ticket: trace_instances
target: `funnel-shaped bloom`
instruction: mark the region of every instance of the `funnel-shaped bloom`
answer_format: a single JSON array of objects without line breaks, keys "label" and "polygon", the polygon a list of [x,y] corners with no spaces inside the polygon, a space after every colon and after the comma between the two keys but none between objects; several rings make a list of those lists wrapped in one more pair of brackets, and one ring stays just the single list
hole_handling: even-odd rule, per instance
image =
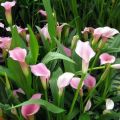
[{"label": "funnel-shaped bloom", "polygon": [[105,27],[100,27],[95,29],[93,35],[95,40],[98,41],[99,38],[102,37],[102,40],[105,41],[109,38],[110,38],[115,35],[119,33],[119,31],[113,28],[111,28],[107,26]]},{"label": "funnel-shaped bloom", "polygon": [[[22,114],[24,118],[28,120],[30,117],[31,116],[32,116],[38,112],[40,108],[40,105],[34,104],[28,104],[30,105],[26,105],[22,106],[21,111]],[[41,94],[39,93],[35,94],[31,97],[30,101],[32,99],[40,99],[41,98]]]},{"label": "funnel-shaped bloom", "polygon": [[25,58],[27,54],[27,53],[26,49],[20,48],[21,47],[18,47],[14,48],[14,49],[9,51],[10,57],[14,60],[20,62],[25,62]]},{"label": "funnel-shaped bloom", "polygon": [[10,48],[11,42],[11,38],[9,37],[0,37],[0,48],[8,50]]},{"label": "funnel-shaped bloom", "polygon": [[84,79],[84,84],[87,88],[88,86],[89,91],[90,90],[94,87],[95,87],[96,83],[96,81],[95,77],[94,77],[90,75],[89,74],[85,80]]},{"label": "funnel-shaped bloom", "polygon": [[11,2],[8,1],[4,3],[0,3],[2,4],[0,5],[4,7],[6,11],[10,11],[13,6],[15,6],[16,2],[17,1],[13,1]]},{"label": "funnel-shaped bloom", "polygon": [[72,54],[70,49],[64,46],[63,47],[64,51],[68,57],[71,57],[71,53]]},{"label": "funnel-shaped bloom", "polygon": [[60,76],[59,77],[57,81],[57,85],[59,89],[59,94],[61,95],[64,88],[69,85],[72,78],[73,78],[74,74],[69,72],[65,72],[67,73],[64,73]]},{"label": "funnel-shaped bloom", "polygon": [[48,26],[46,24],[41,30],[41,32],[45,38],[46,39],[50,40],[51,39],[48,31]]},{"label": "funnel-shaped bloom", "polygon": [[114,108],[114,104],[113,100],[109,99],[106,99],[106,110],[112,110]]},{"label": "funnel-shaped bloom", "polygon": [[110,64],[115,62],[115,57],[107,53],[102,53],[104,54],[101,54],[99,58],[100,58],[100,61],[101,65],[105,64],[110,63]]},{"label": "funnel-shaped bloom", "polygon": [[12,24],[12,22],[11,9],[14,5],[15,7],[16,1],[11,1],[13,2],[6,1],[8,2],[1,3],[1,7],[2,5],[5,9],[5,12],[6,18],[9,24]]},{"label": "funnel-shaped bloom", "polygon": [[29,72],[28,66],[25,61],[25,60],[27,53],[26,49],[20,48],[21,47],[18,47],[14,48],[14,49],[9,51],[10,56],[13,60],[18,61],[25,76],[28,76]]},{"label": "funnel-shaped bloom", "polygon": [[3,28],[4,28],[4,24],[0,22],[0,27]]},{"label": "funnel-shaped bloom", "polygon": [[77,43],[77,45],[75,51],[77,54],[78,55],[82,58],[82,70],[85,74],[86,73],[88,69],[89,63],[92,57],[93,58],[95,55],[95,53],[91,47],[88,41],[87,42],[83,42],[79,40]]},{"label": "funnel-shaped bloom", "polygon": [[42,84],[44,89],[46,89],[48,80],[49,80],[50,76],[50,71],[43,63],[39,63],[39,64],[29,66],[31,67],[31,69],[32,73],[36,76],[39,76],[41,79]]}]

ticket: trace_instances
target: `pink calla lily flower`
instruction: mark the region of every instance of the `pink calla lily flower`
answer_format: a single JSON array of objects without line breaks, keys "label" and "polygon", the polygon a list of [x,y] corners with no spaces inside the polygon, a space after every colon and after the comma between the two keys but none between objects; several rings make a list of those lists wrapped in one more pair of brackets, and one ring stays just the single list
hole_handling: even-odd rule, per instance
[{"label": "pink calla lily flower", "polygon": [[85,80],[84,79],[84,84],[87,88],[88,86],[89,91],[90,90],[94,87],[95,87],[96,83],[96,81],[95,77],[94,77],[90,75],[89,74]]},{"label": "pink calla lily flower", "polygon": [[73,78],[74,74],[70,72],[66,72],[61,75],[59,77],[57,81],[57,85],[59,90],[59,95],[61,95],[63,91],[64,88],[69,85],[72,78]]},{"label": "pink calla lily flower", "polygon": [[0,48],[8,50],[10,48],[11,42],[11,38],[9,37],[0,37]]},{"label": "pink calla lily flower", "polygon": [[82,58],[82,69],[83,73],[86,73],[88,69],[90,60],[95,56],[95,53],[91,47],[89,42],[87,41],[88,42],[83,42],[79,40],[77,43],[77,45],[75,51],[77,54],[78,55]]},{"label": "pink calla lily flower", "polygon": [[119,31],[113,28],[111,28],[107,26],[105,27],[100,27],[95,29],[93,35],[95,40],[98,41],[101,36],[102,38],[102,39],[105,43],[107,39],[110,38],[115,35],[119,33]]},{"label": "pink calla lily flower", "polygon": [[14,60],[20,62],[25,62],[25,58],[27,54],[27,53],[26,49],[20,48],[21,47],[18,47],[14,48],[14,49],[9,51],[10,57]]},{"label": "pink calla lily flower", "polygon": [[104,54],[101,54],[99,58],[100,58],[100,61],[101,65],[109,63],[110,64],[115,62],[115,57],[107,53],[102,53]]},{"label": "pink calla lily flower", "polygon": [[39,64],[29,66],[31,67],[31,69],[32,73],[36,76],[39,76],[41,79],[42,84],[44,89],[48,88],[47,87],[47,85],[46,85],[50,77],[50,71],[43,63],[39,63]]},{"label": "pink calla lily flower", "polygon": [[18,47],[14,48],[13,50],[9,50],[9,52],[10,58],[11,58],[16,61],[18,61],[25,76],[28,76],[29,74],[29,69],[27,63],[26,64],[25,60],[27,53],[26,49]]},{"label": "pink calla lily flower", "polygon": [[12,20],[11,9],[14,5],[15,7],[16,1],[12,1],[12,2],[7,1],[3,3],[1,3],[1,7],[2,5],[5,9],[5,12],[6,18],[9,24],[12,24]]},{"label": "pink calla lily flower", "polygon": [[[38,112],[40,108],[40,105],[34,104],[28,104],[30,105],[26,105],[22,106],[21,111],[22,114],[24,118],[28,120],[30,117],[31,116],[32,116]],[[31,97],[30,101],[32,99],[40,99],[41,98],[41,94],[39,93],[35,94]]]},{"label": "pink calla lily flower", "polygon": [[51,39],[48,31],[48,26],[46,24],[41,30],[41,32],[45,38],[46,39],[50,40]]},{"label": "pink calla lily flower", "polygon": [[4,7],[6,11],[11,11],[11,9],[14,5],[15,7],[16,1],[11,1],[13,2],[6,1],[5,3],[0,3],[2,4],[0,5]]}]

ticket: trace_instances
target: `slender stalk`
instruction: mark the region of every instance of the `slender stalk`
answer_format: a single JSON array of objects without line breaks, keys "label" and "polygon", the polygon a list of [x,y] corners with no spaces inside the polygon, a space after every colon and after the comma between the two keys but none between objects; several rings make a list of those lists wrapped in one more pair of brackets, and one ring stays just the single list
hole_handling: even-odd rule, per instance
[{"label": "slender stalk", "polygon": [[90,92],[88,96],[86,97],[85,102],[89,99],[91,99],[92,95],[95,90],[106,77],[108,73],[108,71],[110,68],[110,64],[108,64],[105,70],[100,79],[96,85]]},{"label": "slender stalk", "polygon": [[98,53],[96,55],[91,67],[89,73],[91,72],[97,61],[100,53],[100,51],[98,51]]},{"label": "slender stalk", "polygon": [[77,99],[78,97],[79,92],[82,85],[82,83],[86,76],[86,73],[83,73],[81,79],[81,80],[76,91],[73,99],[72,104],[70,108],[70,110],[68,114],[68,118],[69,116],[73,110],[74,107]]},{"label": "slender stalk", "polygon": [[[48,101],[48,96],[46,88],[44,91],[45,93],[45,100]],[[52,120],[50,118],[50,114],[48,110],[47,111],[48,120]]]}]

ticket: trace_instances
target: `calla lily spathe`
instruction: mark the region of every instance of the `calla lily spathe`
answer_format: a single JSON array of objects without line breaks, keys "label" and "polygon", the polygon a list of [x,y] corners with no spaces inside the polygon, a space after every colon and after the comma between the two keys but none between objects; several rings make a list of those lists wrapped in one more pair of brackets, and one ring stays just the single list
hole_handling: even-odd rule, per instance
[{"label": "calla lily spathe", "polygon": [[30,66],[31,68],[32,73],[36,76],[39,76],[41,79],[42,84],[44,89],[48,88],[47,87],[47,83],[50,77],[50,73],[51,74],[49,69],[42,63],[38,63],[40,64],[32,65]]},{"label": "calla lily spathe", "polygon": [[101,27],[94,29],[94,34],[93,32],[94,40],[98,41],[100,38],[101,37],[103,41],[105,41],[109,38],[110,38],[115,35],[119,33],[119,31],[113,28],[111,28],[107,26],[105,27]]},{"label": "calla lily spathe", "polygon": [[[29,116],[32,116],[38,112],[40,108],[40,105],[34,104],[28,104],[30,105],[26,105],[22,106],[21,111],[22,114],[25,119],[27,120],[31,117]],[[41,94],[39,93],[35,94],[30,98],[30,100],[35,99],[40,99],[41,98]]]},{"label": "calla lily spathe", "polygon": [[82,58],[82,69],[83,73],[86,73],[88,69],[90,60],[95,56],[95,53],[91,47],[89,42],[87,41],[88,42],[83,42],[79,40],[77,43],[77,45],[75,51],[77,54],[78,55]]},{"label": "calla lily spathe", "polygon": [[11,42],[11,38],[9,37],[0,37],[0,48],[3,49],[8,50],[10,48]]},{"label": "calla lily spathe", "polygon": [[59,90],[59,95],[61,95],[64,88],[69,85],[72,78],[73,78],[74,74],[70,72],[66,72],[61,75],[59,77],[57,81],[57,85]]},{"label": "calla lily spathe", "polygon": [[115,57],[107,53],[102,53],[104,54],[101,54],[99,58],[100,58],[100,61],[101,65],[106,64],[110,63],[109,64],[116,62],[115,61]]},{"label": "calla lily spathe", "polygon": [[5,12],[6,18],[9,24],[12,25],[12,20],[11,9],[14,5],[15,7],[16,1],[12,1],[12,2],[7,1],[3,3],[1,3],[1,7],[2,5],[5,9]]},{"label": "calla lily spathe", "polygon": [[10,57],[14,60],[20,62],[25,62],[25,60],[27,53],[26,49],[18,47],[14,48],[14,49],[9,51]]}]

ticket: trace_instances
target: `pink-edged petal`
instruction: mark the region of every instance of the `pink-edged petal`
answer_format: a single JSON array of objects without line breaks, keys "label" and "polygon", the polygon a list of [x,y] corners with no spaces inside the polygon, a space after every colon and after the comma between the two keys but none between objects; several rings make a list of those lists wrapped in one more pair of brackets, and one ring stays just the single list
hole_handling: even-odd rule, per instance
[{"label": "pink-edged petal", "polygon": [[[22,106],[21,111],[22,114],[25,119],[26,119],[30,116],[35,114],[39,111],[40,107],[40,105],[34,104],[28,104],[30,105],[26,105]],[[39,93],[35,94],[30,98],[33,99],[40,99],[41,98],[41,94]]]},{"label": "pink-edged petal", "polygon": [[77,45],[75,51],[86,63],[90,63],[89,62],[91,59],[92,58],[95,56],[95,53],[91,47],[88,41],[87,42],[83,42],[79,40],[77,43]]},{"label": "pink-edged petal", "polygon": [[20,87],[19,89],[13,90],[13,95],[17,97],[18,97],[17,93],[25,94],[25,93]]},{"label": "pink-edged petal", "polygon": [[103,28],[103,32],[102,37],[110,38],[115,35],[119,33],[119,31],[113,28],[111,28],[107,26]]},{"label": "pink-edged petal", "polygon": [[4,24],[0,22],[0,27],[3,28],[4,28]]},{"label": "pink-edged petal", "polygon": [[0,48],[5,49],[9,49],[11,44],[11,38],[9,37],[0,37]]},{"label": "pink-edged petal", "polygon": [[115,57],[107,53],[102,53],[104,54],[101,54],[99,58],[100,58],[100,61],[101,65],[105,64],[110,63],[110,64],[115,62]]},{"label": "pink-edged petal", "polygon": [[111,65],[112,68],[116,69],[120,69],[120,64],[115,64]]},{"label": "pink-edged petal", "polygon": [[96,83],[96,81],[95,77],[91,76],[92,75],[88,75],[86,79],[84,81],[84,85],[88,87],[89,89],[93,89],[91,88],[95,87]]},{"label": "pink-edged petal", "polygon": [[50,36],[48,30],[48,26],[46,24],[41,30],[41,32],[45,38],[45,39],[49,39],[50,41]]},{"label": "pink-edged petal", "polygon": [[1,7],[2,5],[5,9],[5,10],[9,11],[7,10],[11,10],[11,9],[14,5],[15,7],[16,1],[12,1],[12,2],[7,1],[3,3],[1,3]]},{"label": "pink-edged petal", "polygon": [[72,54],[70,49],[64,46],[63,47],[64,51],[68,57],[71,57],[71,53]]},{"label": "pink-edged petal", "polygon": [[65,72],[67,73],[64,73],[60,76],[59,77],[57,81],[57,85],[59,89],[64,88],[69,85],[72,78],[73,78],[74,74],[69,72]]},{"label": "pink-edged petal", "polygon": [[112,110],[114,108],[114,104],[113,100],[112,100],[108,98],[107,100],[106,98],[106,110]]},{"label": "pink-edged petal", "polygon": [[103,28],[101,27],[94,29],[94,34],[93,32],[94,40],[98,41],[98,39],[102,36],[103,32]]},{"label": "pink-edged petal", "polygon": [[44,78],[49,79],[50,75],[50,71],[43,63],[39,63],[39,64],[29,66],[31,67],[31,69],[32,73],[36,76],[46,77]]},{"label": "pink-edged petal", "polygon": [[[80,82],[80,78],[76,77],[73,77],[70,82],[71,87],[75,89],[77,89]],[[83,84],[82,85],[83,87]]]},{"label": "pink-edged petal", "polygon": [[91,101],[89,100],[88,100],[85,107],[85,111],[89,111],[92,105]]},{"label": "pink-edged petal", "polygon": [[9,51],[10,57],[14,60],[18,61],[19,62],[25,62],[25,58],[27,54],[27,53],[26,49],[20,48],[21,47],[18,47],[14,48],[14,49]]}]

